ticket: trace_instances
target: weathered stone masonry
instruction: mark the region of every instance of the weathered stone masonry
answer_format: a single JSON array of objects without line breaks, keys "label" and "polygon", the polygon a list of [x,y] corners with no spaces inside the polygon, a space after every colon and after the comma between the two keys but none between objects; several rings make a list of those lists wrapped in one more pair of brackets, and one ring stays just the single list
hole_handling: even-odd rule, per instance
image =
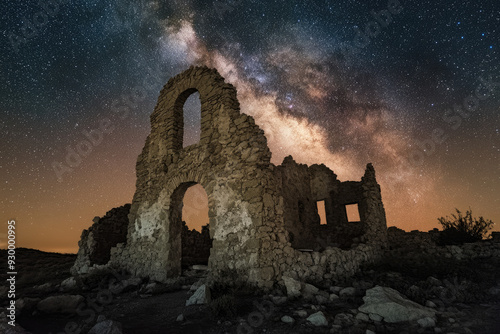
[{"label": "weathered stone masonry", "polygon": [[92,265],[104,265],[109,262],[111,248],[120,243],[126,242],[128,221],[128,216],[130,208],[130,204],[125,205],[108,211],[104,217],[95,217],[93,220],[94,224],[88,229],[83,231],[79,243],[78,259],[74,266],[73,271],[77,269],[81,272],[86,272]]},{"label": "weathered stone masonry", "polygon": [[[140,277],[149,277],[160,282],[181,275],[181,257],[182,201],[185,191],[194,184],[201,184],[208,195],[209,213],[209,230],[212,241],[209,261],[210,277],[215,280],[223,280],[234,272],[241,281],[268,289],[285,275],[307,280],[323,281],[353,275],[362,263],[376,259],[387,240],[385,214],[373,167],[369,164],[360,182],[340,182],[332,171],[323,165],[309,166],[297,163],[288,156],[280,167],[270,163],[271,155],[264,133],[255,123],[252,117],[240,112],[236,89],[222,78],[216,70],[203,67],[192,67],[170,79],[161,91],[157,104],[151,116],[151,131],[136,164],[137,177],[136,190],[128,217],[126,240],[111,248],[109,265],[121,267]],[[201,140],[196,144],[183,148],[183,103],[196,90],[201,96]],[[84,273],[97,264],[89,260],[89,250],[81,248],[73,270],[76,275]],[[358,203],[361,222],[348,223],[344,205]],[[324,200],[328,224],[320,225],[316,204],[320,200]],[[86,243],[84,231],[80,244]]]}]

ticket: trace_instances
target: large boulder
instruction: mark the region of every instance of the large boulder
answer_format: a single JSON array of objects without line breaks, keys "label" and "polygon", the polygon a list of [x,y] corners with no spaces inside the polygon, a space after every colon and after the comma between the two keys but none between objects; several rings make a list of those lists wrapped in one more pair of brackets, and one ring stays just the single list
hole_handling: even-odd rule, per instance
[{"label": "large boulder", "polygon": [[51,296],[44,299],[37,303],[37,307],[38,311],[49,314],[55,313],[74,314],[79,304],[84,301],[84,297],[80,295],[60,295],[58,296]]},{"label": "large boulder", "polygon": [[194,293],[186,302],[186,306],[194,305],[199,304],[205,304],[210,302],[211,300],[211,296],[210,289],[205,285],[201,285]]},{"label": "large boulder", "polygon": [[301,295],[301,283],[298,281],[292,278],[287,276],[283,276],[282,278],[284,282],[287,292],[288,297],[297,297]]},{"label": "large boulder", "polygon": [[394,323],[422,319],[428,317],[435,318],[435,311],[414,302],[408,299],[397,291],[387,287],[377,286],[366,291],[366,295],[363,299],[365,303],[359,307],[358,310],[364,313],[377,315],[384,318],[383,320],[390,323]]}]

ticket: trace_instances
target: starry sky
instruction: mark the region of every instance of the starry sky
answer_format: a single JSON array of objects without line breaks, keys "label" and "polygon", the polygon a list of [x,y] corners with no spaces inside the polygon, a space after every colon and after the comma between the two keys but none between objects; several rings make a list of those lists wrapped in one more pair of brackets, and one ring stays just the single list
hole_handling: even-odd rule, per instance
[{"label": "starry sky", "polygon": [[[82,229],[90,227],[93,216],[102,216],[111,208],[131,202],[135,187],[135,163],[150,130],[149,119],[162,86],[173,76],[194,65],[214,67],[237,88],[242,112],[248,113],[265,132],[276,165],[291,154],[297,162],[327,164],[341,181],[360,180],[368,161],[374,165],[381,188],[389,226],[427,231],[438,226],[437,218],[451,214],[456,207],[498,222],[494,230],[500,230],[500,84],[499,52],[500,3],[496,1],[437,1],[227,0],[216,1],[82,0],[5,1],[0,4],[2,19],[0,110],[0,199],[2,224],[16,218],[18,246],[61,252],[75,252]],[[199,98],[193,94],[185,104],[186,142],[196,140],[196,126],[199,121]],[[199,191],[190,206],[197,209],[203,201]],[[5,247],[5,229],[1,232],[0,247]]]}]

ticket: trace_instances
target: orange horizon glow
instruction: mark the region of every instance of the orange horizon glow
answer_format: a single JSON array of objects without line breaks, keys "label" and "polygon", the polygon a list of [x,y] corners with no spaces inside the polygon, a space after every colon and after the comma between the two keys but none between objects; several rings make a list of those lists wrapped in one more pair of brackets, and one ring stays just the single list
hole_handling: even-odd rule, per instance
[{"label": "orange horizon glow", "polygon": [[[94,195],[89,201],[84,194],[94,188],[84,183],[80,183],[73,194],[74,201],[70,201],[63,206],[54,205],[49,198],[33,193],[27,200],[31,203],[36,203],[36,208],[28,212],[23,204],[9,207],[9,212],[19,212],[18,216],[8,218],[16,220],[16,247],[20,247],[36,249],[47,252],[74,253],[78,252],[78,244],[82,231],[90,227],[94,216],[102,216],[112,208],[131,202],[135,188],[135,176],[121,183],[114,182],[105,176],[106,172],[116,172],[111,166],[109,170],[94,176],[103,185],[98,189],[93,189]],[[387,191],[382,183],[382,197],[386,212],[388,227],[395,226],[407,231],[416,230],[427,231],[436,228],[441,229],[437,218],[443,216],[449,216],[456,207],[464,211],[469,208],[465,200],[459,201],[459,194],[450,194],[445,200],[421,201],[408,208],[395,206],[391,199],[395,194]],[[208,205],[205,192],[201,186],[196,185],[187,189],[184,201],[184,209],[189,207],[197,209],[189,216],[192,221],[188,223],[188,227],[200,230],[208,221]],[[471,204],[474,217],[482,216],[487,219],[492,219],[494,209],[480,211],[476,209],[478,202]],[[6,233],[1,237],[0,248],[6,249]],[[63,201],[68,198],[68,194],[63,192],[55,201]],[[76,180],[71,181],[76,184],[79,178],[89,177],[83,173],[75,176]],[[132,161],[123,167],[134,168]],[[500,231],[497,223],[491,231]],[[421,216],[413,218],[412,213],[416,215],[417,211]],[[3,228],[6,232],[7,224],[6,218]],[[110,194],[116,194],[110,202]],[[79,205],[83,201],[88,201],[86,205]],[[383,171],[377,171],[378,175],[383,175]],[[206,204],[206,209],[201,208]]]}]

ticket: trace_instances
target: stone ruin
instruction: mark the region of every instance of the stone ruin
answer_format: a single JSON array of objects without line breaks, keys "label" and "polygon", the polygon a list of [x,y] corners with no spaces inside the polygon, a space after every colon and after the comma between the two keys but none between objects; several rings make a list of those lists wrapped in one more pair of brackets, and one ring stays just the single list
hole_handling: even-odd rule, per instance
[{"label": "stone ruin", "polygon": [[[237,280],[262,289],[269,289],[285,276],[304,281],[319,282],[339,280],[354,275],[361,265],[379,259],[388,240],[385,213],[373,166],[369,163],[360,181],[340,182],[333,171],[322,164],[309,166],[297,163],[289,155],[279,167],[271,163],[271,155],[264,132],[255,123],[252,117],[241,112],[235,88],[224,80],[216,70],[205,67],[191,67],[184,72],[170,79],[161,91],[154,111],[150,117],[151,131],[136,164],[137,179],[136,190],[131,206],[119,208],[100,219],[95,219],[92,227],[82,233],[77,259],[72,269],[74,275],[86,274],[94,269],[109,266],[126,270],[133,275],[163,282],[182,275],[182,259],[187,256],[186,239],[193,246],[204,245],[210,279],[217,281]],[[182,219],[182,202],[186,190],[196,184],[202,185],[208,196],[209,220],[202,243],[186,229]],[[201,103],[201,133],[199,142],[183,148],[183,104],[193,92],[199,92]],[[345,205],[358,204],[359,222],[348,221]],[[326,224],[321,224],[317,202],[324,201]],[[123,219],[123,210],[129,210],[127,219]],[[109,218],[119,213],[122,219],[114,219]]]}]

